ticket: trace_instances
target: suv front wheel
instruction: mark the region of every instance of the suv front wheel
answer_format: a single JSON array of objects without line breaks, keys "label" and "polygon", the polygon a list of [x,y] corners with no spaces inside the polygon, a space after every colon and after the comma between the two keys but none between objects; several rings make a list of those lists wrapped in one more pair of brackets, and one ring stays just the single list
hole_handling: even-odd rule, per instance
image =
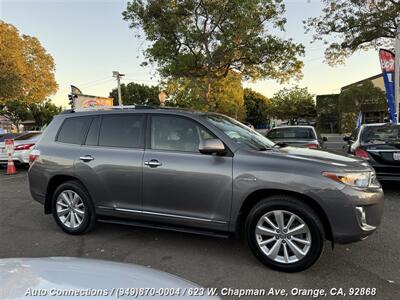
[{"label": "suv front wheel", "polygon": [[84,233],[92,229],[95,225],[96,219],[93,207],[88,193],[79,181],[68,181],[57,187],[53,195],[52,202],[52,210],[53,216],[57,224],[67,233],[76,235]]},{"label": "suv front wheel", "polygon": [[316,213],[307,205],[294,198],[286,196],[273,196],[265,199],[256,204],[252,209],[247,217],[245,230],[248,243],[252,251],[258,259],[266,265],[277,270],[288,272],[296,272],[306,269],[315,263],[320,256],[323,250],[325,240],[323,227]]}]

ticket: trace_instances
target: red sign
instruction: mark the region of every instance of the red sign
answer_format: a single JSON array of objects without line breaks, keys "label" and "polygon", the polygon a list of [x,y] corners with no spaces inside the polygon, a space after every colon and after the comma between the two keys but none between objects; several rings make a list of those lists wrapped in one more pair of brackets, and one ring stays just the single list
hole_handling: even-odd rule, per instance
[{"label": "red sign", "polygon": [[394,72],[395,68],[394,69],[395,61],[395,56],[393,52],[386,50],[382,49],[379,51],[379,55],[381,64],[382,71],[387,72]]},{"label": "red sign", "polygon": [[7,153],[9,154],[13,154],[14,150],[14,140],[12,139],[6,139],[5,142],[5,148]]}]

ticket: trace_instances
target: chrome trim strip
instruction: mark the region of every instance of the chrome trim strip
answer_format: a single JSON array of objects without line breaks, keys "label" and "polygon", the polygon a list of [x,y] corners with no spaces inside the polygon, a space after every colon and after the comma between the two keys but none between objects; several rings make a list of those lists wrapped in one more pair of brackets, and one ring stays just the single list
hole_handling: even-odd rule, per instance
[{"label": "chrome trim strip", "polygon": [[378,150],[380,149],[368,149],[365,151],[370,152],[377,152],[375,153],[382,152],[394,152],[392,153],[399,152],[400,154],[400,149],[396,150],[386,149]]},{"label": "chrome trim strip", "polygon": [[199,221],[204,222],[218,223],[223,224],[227,224],[227,222],[223,221],[208,219],[195,217],[191,217],[187,216],[170,214],[160,213],[149,211],[145,211],[130,209],[123,208],[113,207],[98,206],[98,208],[119,211],[124,212],[141,214],[158,216],[175,218],[191,220]]}]

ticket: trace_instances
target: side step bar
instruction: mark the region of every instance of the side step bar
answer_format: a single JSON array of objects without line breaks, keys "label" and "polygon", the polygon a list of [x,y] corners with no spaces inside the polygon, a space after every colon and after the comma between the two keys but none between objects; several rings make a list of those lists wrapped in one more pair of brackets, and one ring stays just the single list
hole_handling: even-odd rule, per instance
[{"label": "side step bar", "polygon": [[137,227],[149,228],[154,229],[158,229],[170,231],[187,233],[199,235],[215,237],[222,238],[230,238],[231,236],[230,234],[222,232],[218,232],[192,228],[188,227],[181,227],[155,223],[143,222],[130,220],[118,219],[108,219],[98,218],[98,222],[115,224],[126,225]]}]

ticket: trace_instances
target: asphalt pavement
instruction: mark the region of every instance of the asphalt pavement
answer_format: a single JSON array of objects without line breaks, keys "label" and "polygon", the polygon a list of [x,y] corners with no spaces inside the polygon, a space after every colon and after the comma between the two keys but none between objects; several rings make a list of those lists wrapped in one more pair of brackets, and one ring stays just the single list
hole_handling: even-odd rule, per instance
[{"label": "asphalt pavement", "polygon": [[[400,299],[400,187],[393,185],[384,186],[386,198],[383,222],[376,234],[362,242],[346,245],[336,245],[334,251],[327,242],[323,255],[313,267],[300,273],[288,274],[277,272],[265,267],[255,259],[243,240],[231,239],[223,239],[189,234],[108,224],[98,224],[94,231],[82,236],[73,236],[65,234],[58,228],[50,215],[44,215],[42,206],[30,198],[27,182],[26,170],[19,170],[17,175],[7,176],[4,169],[0,169],[0,258],[19,257],[66,256],[92,258],[140,264],[177,275],[206,287],[224,288],[267,289],[285,289],[290,295],[285,299],[309,299],[313,297],[296,297],[290,296],[292,289],[325,289],[328,293],[327,299]],[[346,291],[351,288],[376,288],[376,296],[342,297],[329,296],[329,291],[334,288]],[[240,299],[266,299],[264,298],[244,297]],[[282,297],[268,297],[268,299],[282,299]]]}]

